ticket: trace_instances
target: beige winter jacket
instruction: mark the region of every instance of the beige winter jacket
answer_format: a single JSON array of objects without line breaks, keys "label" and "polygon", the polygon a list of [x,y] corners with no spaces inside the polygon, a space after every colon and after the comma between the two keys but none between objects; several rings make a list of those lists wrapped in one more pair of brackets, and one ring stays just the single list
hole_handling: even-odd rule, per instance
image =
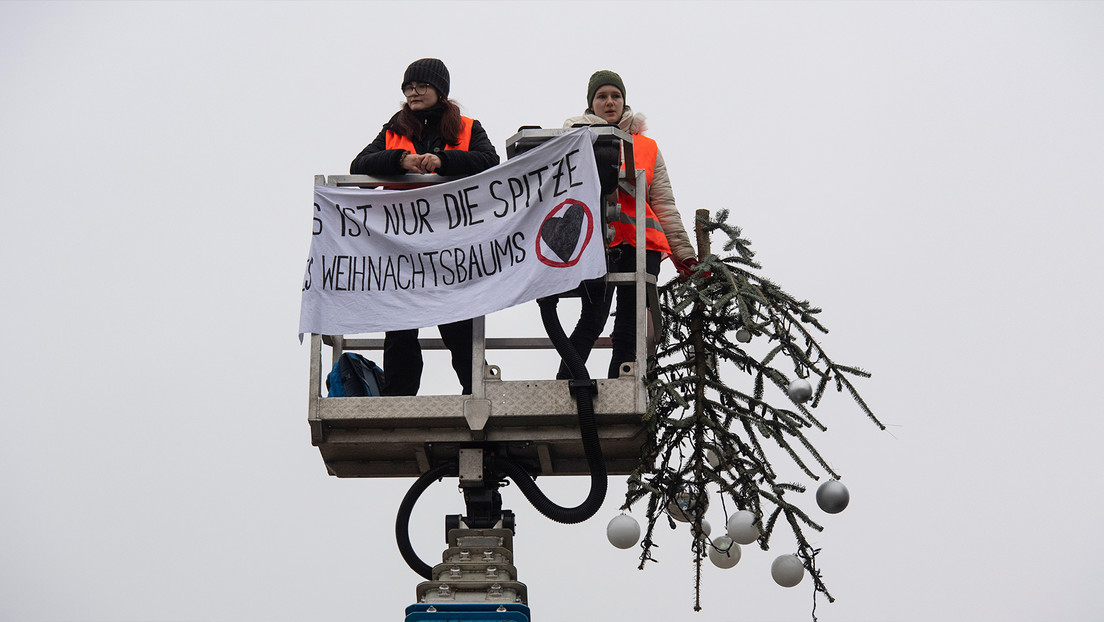
[{"label": "beige winter jacket", "polygon": [[[674,257],[684,262],[690,259],[697,259],[697,254],[684,228],[680,214],[676,206],[671,185],[661,151],[657,148],[656,160],[652,183],[647,187],[646,200],[655,213],[666,236]],[[620,129],[631,134],[642,134],[647,130],[646,119],[643,114],[635,113],[626,105],[621,119],[617,125]],[[569,118],[564,123],[564,128],[579,124],[588,124],[593,125],[606,124],[605,120],[595,114],[585,114]]]}]

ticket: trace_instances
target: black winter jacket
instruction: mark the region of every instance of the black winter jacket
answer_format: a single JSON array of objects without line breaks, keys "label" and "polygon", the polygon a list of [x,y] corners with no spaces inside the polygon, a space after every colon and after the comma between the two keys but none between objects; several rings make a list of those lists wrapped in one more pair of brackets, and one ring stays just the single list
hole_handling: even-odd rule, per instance
[{"label": "black winter jacket", "polygon": [[[481,172],[498,164],[499,156],[478,119],[473,121],[468,151],[445,149],[446,144],[438,130],[443,107],[436,107],[428,110],[416,112],[426,123],[421,140],[412,140],[417,154],[433,153],[441,159],[441,167],[435,172],[445,176],[465,176]],[[396,126],[397,112],[384,126],[373,142],[364,148],[351,164],[349,174],[380,175],[401,175],[407,172],[398,164],[403,151],[399,149],[386,149],[386,132]]]}]

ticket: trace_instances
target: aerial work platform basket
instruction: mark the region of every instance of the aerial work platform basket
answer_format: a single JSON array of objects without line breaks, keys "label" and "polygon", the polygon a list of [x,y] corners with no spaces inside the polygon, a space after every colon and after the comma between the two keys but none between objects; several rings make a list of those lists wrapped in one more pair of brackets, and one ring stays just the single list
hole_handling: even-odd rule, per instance
[{"label": "aerial work platform basket", "polygon": [[[310,335],[309,423],[313,445],[318,447],[329,474],[339,477],[418,477],[442,462],[458,461],[461,449],[476,447],[490,449],[528,466],[541,475],[585,475],[589,472],[580,433],[576,403],[568,380],[504,380],[501,367],[486,362],[488,352],[498,350],[550,351],[548,368],[550,375],[560,360],[548,336],[486,337],[484,316],[473,319],[473,374],[471,395],[430,395],[411,397],[324,397],[322,384],[331,364],[344,352],[382,350],[383,338],[340,335]],[[618,378],[597,380],[594,410],[602,452],[609,474],[628,474],[637,466],[645,436],[641,416],[647,411],[647,393],[643,378],[647,358],[649,327],[657,321],[656,279],[644,271],[645,172],[634,168],[630,135],[610,125],[591,128],[597,135],[596,150],[603,196],[618,187],[637,199],[637,271],[609,274],[606,278],[613,285],[634,288],[636,300],[636,362],[622,364]],[[315,185],[404,188],[418,187],[453,179],[431,174],[383,178],[358,175],[315,176]],[[567,130],[523,128],[506,143],[510,158]],[[445,348],[441,339],[421,338],[422,349],[437,350]],[[610,340],[603,337],[594,347],[609,348]],[[618,209],[615,201],[602,211],[606,221],[608,211]],[[542,324],[534,310],[534,331]]]}]

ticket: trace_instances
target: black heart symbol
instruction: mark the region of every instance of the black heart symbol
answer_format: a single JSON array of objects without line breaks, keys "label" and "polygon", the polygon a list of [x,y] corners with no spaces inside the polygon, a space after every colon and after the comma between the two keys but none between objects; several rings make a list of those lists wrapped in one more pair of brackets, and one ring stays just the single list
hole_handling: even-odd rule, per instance
[{"label": "black heart symbol", "polygon": [[572,204],[561,217],[547,219],[541,228],[541,238],[548,246],[562,261],[566,262],[570,260],[581,235],[581,226],[585,217],[583,208],[577,204]]}]

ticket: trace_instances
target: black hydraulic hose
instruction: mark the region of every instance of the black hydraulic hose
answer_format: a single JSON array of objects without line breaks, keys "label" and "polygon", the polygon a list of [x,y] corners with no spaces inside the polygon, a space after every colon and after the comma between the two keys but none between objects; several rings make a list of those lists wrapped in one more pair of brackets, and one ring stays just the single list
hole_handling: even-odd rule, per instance
[{"label": "black hydraulic hose", "polygon": [[396,520],[396,538],[401,555],[411,569],[421,576],[428,580],[432,580],[432,567],[421,560],[414,550],[409,537],[409,522],[413,508],[421,494],[434,482],[439,480],[447,475],[458,471],[458,465],[451,463],[447,463],[429,470],[420,476],[407,492],[400,504]]},{"label": "black hydraulic hose", "polygon": [[[539,301],[543,323],[552,343],[572,374],[579,423],[584,450],[591,476],[591,487],[587,497],[580,505],[570,508],[557,505],[543,493],[525,468],[515,461],[499,456],[492,457],[491,468],[513,480],[523,494],[541,514],[559,523],[574,524],[587,520],[601,508],[607,491],[607,472],[597,431],[589,374],[582,359],[563,330],[556,311],[558,299],[551,297]],[[446,463],[431,469],[419,477],[407,492],[400,504],[396,519],[396,539],[401,555],[411,569],[427,580],[432,580],[432,567],[421,560],[414,550],[409,537],[409,522],[413,508],[421,495],[431,484],[447,475],[459,473],[458,463]]]},{"label": "black hydraulic hose", "polygon": [[554,346],[572,374],[583,446],[591,477],[591,488],[585,500],[578,506],[570,508],[560,506],[551,501],[540,489],[526,469],[516,462],[503,457],[494,457],[493,467],[514,481],[524,495],[542,515],[560,523],[571,524],[582,522],[594,515],[601,507],[607,491],[607,472],[599,440],[593,405],[589,374],[582,359],[563,330],[556,311],[558,299],[552,297],[538,300],[544,326]]}]

